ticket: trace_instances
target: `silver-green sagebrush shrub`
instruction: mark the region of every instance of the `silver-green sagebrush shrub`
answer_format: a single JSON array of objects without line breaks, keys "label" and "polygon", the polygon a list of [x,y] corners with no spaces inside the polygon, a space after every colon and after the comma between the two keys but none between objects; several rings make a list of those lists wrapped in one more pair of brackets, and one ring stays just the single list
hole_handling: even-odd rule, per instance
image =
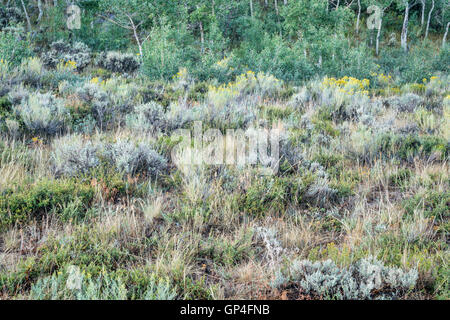
[{"label": "silver-green sagebrush shrub", "polygon": [[120,140],[113,144],[109,144],[104,147],[104,155],[109,161],[112,164],[120,171],[127,175],[146,174],[150,175],[152,177],[157,177],[165,171],[167,167],[167,160],[148,146],[142,143],[138,144],[128,141]]},{"label": "silver-green sagebrush shrub", "polygon": [[168,126],[168,120],[166,115],[162,106],[155,102],[150,102],[145,104],[139,105],[134,107],[134,113],[127,116],[126,121],[128,127],[137,131],[150,132],[154,133],[157,132],[163,132],[167,130]]},{"label": "silver-green sagebrush shrub", "polygon": [[399,112],[414,112],[419,106],[423,104],[424,100],[419,96],[413,93],[408,93],[398,97],[397,96],[389,98],[386,102],[388,106]]},{"label": "silver-green sagebrush shrub", "polygon": [[167,279],[158,278],[154,275],[150,275],[147,287],[138,297],[129,292],[125,283],[120,277],[114,277],[104,273],[92,278],[87,276],[84,272],[73,266],[69,266],[66,270],[38,280],[31,287],[29,298],[36,300],[124,300],[128,299],[151,300],[172,300],[176,298],[176,290],[172,287]]},{"label": "silver-green sagebrush shrub", "polygon": [[86,141],[79,135],[72,135],[63,137],[54,141],[52,147],[53,150],[51,154],[51,168],[56,177],[67,176],[72,177],[87,173],[92,169],[98,166],[100,163],[98,156],[99,146],[95,145],[90,141]]},{"label": "silver-green sagebrush shrub", "polygon": [[110,51],[111,52],[105,52],[101,53],[97,59],[97,65],[102,68],[106,69],[110,71],[125,74],[132,74],[136,72],[140,67],[140,62],[133,54]]},{"label": "silver-green sagebrush shrub", "polygon": [[17,105],[21,103],[24,100],[28,99],[30,93],[23,85],[19,85],[14,87],[9,91],[8,98],[12,105]]},{"label": "silver-green sagebrush shrub", "polygon": [[21,105],[17,106],[16,111],[22,120],[25,127],[28,132],[35,135],[40,135],[49,136],[54,135],[63,131],[65,122],[68,116],[68,111],[64,106],[63,101],[53,96],[50,92],[43,94],[37,92],[29,95],[28,99],[24,100]]},{"label": "silver-green sagebrush shrub", "polygon": [[81,100],[85,103],[91,106],[92,114],[98,125],[101,129],[109,123],[113,122],[116,116],[115,109],[110,103],[110,99],[107,93],[95,83],[85,83],[84,85],[76,90],[76,93]]},{"label": "silver-green sagebrush shrub", "polygon": [[81,135],[71,135],[54,141],[51,157],[51,167],[55,176],[67,176],[71,177],[78,176],[88,173],[92,169],[104,164],[116,169],[126,175],[135,175],[139,174],[157,177],[165,171],[167,167],[167,160],[147,145],[143,143],[137,144],[131,141],[121,140],[114,143],[105,143],[98,141],[85,141]]},{"label": "silver-green sagebrush shrub", "polygon": [[415,286],[418,276],[417,270],[413,269],[407,271],[397,268],[386,267],[383,263],[372,257],[368,257],[360,260],[347,268],[340,268],[331,260],[312,262],[308,260],[295,260],[290,267],[288,272],[287,279],[294,282],[298,283],[303,290],[308,294],[317,295],[331,299],[393,299],[399,297]]},{"label": "silver-green sagebrush shrub", "polygon": [[75,67],[78,71],[82,71],[91,61],[91,51],[89,47],[85,44],[81,42],[76,42],[72,44],[67,43],[62,40],[58,40],[50,45],[50,50],[44,52],[41,56],[43,62],[46,67],[51,68],[55,68],[61,61],[66,62],[70,61],[76,63]]}]

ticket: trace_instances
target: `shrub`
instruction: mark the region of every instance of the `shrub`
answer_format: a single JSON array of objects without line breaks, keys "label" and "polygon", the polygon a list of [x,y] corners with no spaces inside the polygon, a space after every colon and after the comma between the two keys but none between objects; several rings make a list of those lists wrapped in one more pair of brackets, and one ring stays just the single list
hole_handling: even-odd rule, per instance
[{"label": "shrub", "polygon": [[12,110],[11,107],[12,105],[8,97],[4,96],[2,97],[0,97],[0,117],[5,117],[10,114]]},{"label": "shrub", "polygon": [[163,79],[168,80],[177,73],[180,68],[183,67],[183,61],[186,62],[183,58],[183,49],[177,46],[177,43],[175,39],[176,35],[175,34],[176,30],[172,28],[166,20],[161,26],[157,26],[152,29],[150,35],[150,41],[145,42],[143,49],[143,72],[152,79]]},{"label": "shrub", "polygon": [[91,61],[91,51],[88,46],[81,42],[76,42],[73,44],[66,43],[62,40],[58,40],[50,45],[50,50],[42,54],[41,58],[45,66],[49,68],[56,68],[62,61],[65,63],[74,63],[74,66],[78,71],[82,71]]},{"label": "shrub", "polygon": [[60,216],[65,216],[63,205],[76,202],[77,205],[71,216],[66,218],[82,218],[86,211],[94,196],[93,189],[89,186],[78,184],[72,181],[41,181],[35,185],[18,187],[16,190],[7,190],[0,194],[0,230],[17,223],[25,223],[33,219],[37,219],[50,212],[55,213]]},{"label": "shrub", "polygon": [[103,68],[112,72],[116,72],[124,74],[132,74],[136,72],[140,67],[140,61],[132,54],[127,54],[116,52],[107,52],[101,53],[97,59],[97,65],[102,68]]},{"label": "shrub", "polygon": [[393,97],[387,100],[388,105],[399,112],[414,112],[418,106],[419,107],[423,102],[423,99],[419,96],[410,92],[399,97]]},{"label": "shrub", "polygon": [[139,105],[134,108],[134,113],[128,116],[126,121],[128,126],[133,129],[146,132],[146,131],[154,133],[157,132],[166,131],[168,125],[168,121],[167,117],[164,112],[164,108],[160,105],[154,102],[150,102],[150,103]]},{"label": "shrub", "polygon": [[307,260],[297,260],[292,263],[288,272],[288,280],[298,283],[305,293],[330,299],[365,299],[388,298],[395,299],[414,287],[418,278],[418,274],[416,270],[404,271],[400,269],[387,267],[374,258],[371,257],[359,260],[348,268],[338,268],[335,263],[330,260],[314,262]]},{"label": "shrub", "polygon": [[109,124],[113,122],[116,116],[116,109],[111,104],[110,98],[106,92],[98,84],[94,83],[85,83],[84,85],[76,90],[76,93],[81,100],[86,104],[91,105],[91,109],[93,116],[97,123],[102,129]]},{"label": "shrub", "polygon": [[[51,276],[40,279],[31,286],[30,295],[30,299],[44,300],[124,300],[131,297],[131,293],[127,288],[126,283],[119,277],[103,273],[94,278],[87,277],[85,272],[81,271],[76,266],[69,266],[62,272],[55,273]],[[176,296],[176,292],[167,279],[159,279],[154,275],[149,277],[147,288],[138,296],[133,298],[145,300],[173,300]]]},{"label": "shrub", "polygon": [[273,98],[277,96],[282,88],[282,82],[271,75],[267,75],[261,72],[257,74],[249,70],[248,72],[240,75],[236,78],[236,81],[218,87],[212,86],[209,87],[208,98],[208,102],[218,109],[234,103],[241,103],[246,100],[251,103],[255,104],[262,99],[267,98]]},{"label": "shrub", "polygon": [[18,78],[14,80],[19,81],[23,85],[32,87],[37,88],[41,85],[41,79],[43,68],[42,61],[38,58],[34,57],[32,58],[28,58],[23,60],[20,66],[18,73]]},{"label": "shrub", "polygon": [[209,88],[207,83],[203,82],[198,82],[191,88],[188,95],[188,99],[194,101],[203,102],[205,98]]},{"label": "shrub", "polygon": [[120,140],[113,144],[109,144],[105,146],[104,155],[107,160],[114,165],[117,169],[125,174],[131,175],[142,174],[147,174],[153,177],[157,177],[165,171],[167,166],[167,160],[161,156],[155,151],[143,144],[136,145],[131,142]]},{"label": "shrub", "polygon": [[22,21],[23,17],[22,13],[18,8],[14,7],[0,7],[0,31],[5,28],[17,24]]},{"label": "shrub", "polygon": [[64,128],[64,124],[68,116],[68,113],[63,104],[62,100],[55,98],[50,92],[45,94],[36,93],[30,94],[27,100],[24,101],[22,105],[17,107],[17,111],[26,129],[30,134],[37,135],[51,136],[61,132]]},{"label": "shrub", "polygon": [[292,193],[295,197],[297,187],[290,181],[286,179],[270,178],[262,178],[258,181],[250,186],[240,200],[240,209],[249,214],[257,216],[264,216],[268,213],[273,211],[277,214],[280,214],[284,212]]},{"label": "shrub", "polygon": [[21,101],[27,100],[30,94],[30,93],[24,86],[20,85],[20,86],[13,87],[12,91],[11,89],[8,95],[9,100],[12,104],[13,105],[17,105],[21,103],[23,102]]},{"label": "shrub", "polygon": [[100,164],[100,161],[97,154],[99,148],[90,141],[84,141],[82,137],[77,135],[77,136],[72,135],[61,138],[54,141],[52,147],[53,150],[51,154],[51,168],[56,177],[65,176],[73,177],[79,175],[85,174]]},{"label": "shrub", "polygon": [[32,46],[31,42],[27,36],[23,34],[20,30],[16,30],[12,31],[0,31],[0,58],[8,62],[12,66],[16,66],[20,65],[21,61],[26,58],[32,56]]},{"label": "shrub", "polygon": [[403,205],[407,214],[411,216],[417,210],[424,210],[425,217],[430,217],[434,218],[439,221],[444,221],[450,217],[449,206],[450,208],[450,192],[448,191],[441,192],[435,191],[431,191],[424,194],[417,194],[410,198],[404,200]]}]

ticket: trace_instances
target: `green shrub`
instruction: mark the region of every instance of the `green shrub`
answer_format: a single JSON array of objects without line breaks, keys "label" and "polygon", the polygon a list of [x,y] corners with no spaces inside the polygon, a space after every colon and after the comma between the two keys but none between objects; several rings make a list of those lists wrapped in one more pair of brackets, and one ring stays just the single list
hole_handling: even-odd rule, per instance
[{"label": "green shrub", "polygon": [[209,85],[205,82],[198,82],[191,88],[188,95],[188,99],[192,101],[196,101],[200,102],[204,100],[209,89]]},{"label": "green shrub", "polygon": [[404,161],[412,161],[413,157],[417,156],[426,157],[430,157],[435,152],[439,152],[441,157],[435,160],[445,160],[449,155],[449,146],[443,138],[432,136],[419,136],[411,134],[405,135],[398,135],[390,133],[385,133],[376,137],[372,147],[374,152],[372,156],[381,154],[386,157],[390,157],[397,158]]},{"label": "green shrub", "polygon": [[8,97],[4,96],[2,97],[0,97],[0,118],[3,118],[8,116],[12,110],[11,109],[11,105],[12,105]]},{"label": "green shrub", "polygon": [[423,209],[426,217],[431,217],[436,219],[439,221],[443,221],[450,217],[450,192],[448,191],[441,192],[435,191],[430,191],[423,194],[417,194],[414,196],[403,201],[403,206],[405,210],[408,215],[413,215],[415,210],[419,210]]},{"label": "green shrub", "polygon": [[6,60],[10,64],[13,66],[19,66],[23,59],[32,56],[32,45],[28,37],[21,34],[15,32],[5,31],[0,31],[0,59]]},{"label": "green shrub", "polygon": [[[32,186],[20,186],[15,190],[9,190],[3,191],[0,195],[0,230],[17,223],[25,223],[33,219],[38,219],[44,215],[49,213],[56,214],[65,219],[70,218],[74,219],[83,218],[94,196],[93,188],[89,186],[79,184],[70,180],[65,181],[42,181]],[[64,206],[70,204],[75,205],[71,214],[67,216]]]},{"label": "green shrub", "polygon": [[265,216],[269,211],[279,215],[283,213],[288,205],[291,201],[295,202],[299,194],[300,186],[295,180],[287,178],[267,177],[260,178],[251,185],[242,196],[239,201],[239,206],[240,210],[246,213],[257,216]]}]

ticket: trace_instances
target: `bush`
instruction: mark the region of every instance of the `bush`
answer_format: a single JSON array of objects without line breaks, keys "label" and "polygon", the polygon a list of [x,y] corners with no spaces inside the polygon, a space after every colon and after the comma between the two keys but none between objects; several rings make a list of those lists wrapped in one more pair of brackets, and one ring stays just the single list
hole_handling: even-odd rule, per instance
[{"label": "bush", "polygon": [[32,46],[31,42],[27,36],[23,34],[19,31],[0,31],[0,58],[8,62],[12,66],[16,66],[20,65],[21,61],[26,58],[32,56]]},{"label": "bush", "polygon": [[182,59],[183,54],[182,49],[178,47],[174,38],[177,37],[173,34],[177,31],[172,29],[167,22],[160,27],[153,28],[150,35],[150,40],[145,43],[143,47],[143,73],[152,79],[163,79],[168,80],[177,73],[181,67],[187,67],[182,64],[188,62]]},{"label": "bush", "polygon": [[[87,277],[84,272],[74,266],[69,266],[62,272],[55,273],[51,276],[40,279],[31,286],[30,295],[30,299],[41,300],[124,300],[131,297],[131,293],[128,289],[125,282],[119,277],[113,275],[101,274],[94,278]],[[141,292],[139,296],[133,296],[134,299],[151,300],[173,300],[176,296],[176,290],[172,287],[167,279],[160,279],[154,275],[151,275],[148,280],[147,288]]]},{"label": "bush", "polygon": [[22,105],[17,107],[17,111],[26,129],[30,134],[35,135],[51,136],[61,132],[64,128],[64,124],[67,119],[68,115],[67,109],[63,106],[63,101],[54,97],[50,92],[45,94],[36,93],[30,94],[27,100],[24,101]]},{"label": "bush", "polygon": [[403,201],[403,205],[407,214],[412,216],[416,210],[423,210],[426,217],[434,218],[439,221],[444,221],[450,217],[449,206],[450,208],[450,192],[446,191],[446,192],[431,191],[424,194],[417,194],[414,196]]},{"label": "bush", "polygon": [[76,90],[76,93],[81,100],[86,104],[91,106],[91,111],[94,118],[101,129],[113,122],[116,116],[116,108],[111,105],[111,100],[106,91],[101,88],[98,84],[94,83],[85,83],[84,85]]},{"label": "bush", "polygon": [[10,91],[8,95],[9,101],[10,101],[12,105],[17,105],[22,103],[22,101],[27,100],[30,94],[30,92],[26,88],[21,85],[15,87],[11,90]]},{"label": "bush", "polygon": [[132,54],[127,54],[116,52],[107,52],[101,53],[97,59],[97,65],[100,67],[110,71],[119,73],[124,74],[132,74],[136,72],[140,67],[140,61]]},{"label": "bush", "polygon": [[162,174],[167,169],[167,160],[148,146],[142,143],[136,144],[130,141],[120,140],[114,143],[105,143],[98,141],[86,141],[79,135],[73,135],[64,137],[54,141],[52,146],[53,150],[51,154],[51,168],[53,172],[57,177],[64,176],[72,177],[79,176],[90,173],[92,169],[99,168],[103,166],[110,166],[115,170],[123,174],[134,176],[139,174],[142,175],[148,175],[154,178]]},{"label": "bush", "polygon": [[312,262],[308,260],[294,261],[290,267],[288,273],[288,279],[298,284],[303,289],[305,293],[329,299],[370,299],[385,298],[395,299],[414,287],[418,278],[418,274],[416,270],[404,271],[400,269],[387,267],[374,258],[371,257],[360,260],[348,268],[338,268],[335,263],[330,260],[316,262]]},{"label": "bush", "polygon": [[278,215],[284,212],[288,203],[292,196],[295,198],[298,187],[291,181],[287,179],[269,178],[262,178],[250,186],[242,196],[240,199],[240,210],[246,213],[257,216],[264,216],[270,212],[274,212]]},{"label": "bush", "polygon": [[160,105],[154,102],[150,102],[150,103],[139,105],[134,108],[134,113],[128,116],[126,122],[127,122],[127,126],[135,130],[146,132],[163,132],[167,130],[168,126],[168,121],[167,117],[164,112],[164,108]]},{"label": "bush", "polygon": [[88,46],[81,42],[76,42],[72,45],[73,44],[66,43],[62,40],[58,40],[50,45],[50,50],[42,54],[41,58],[45,66],[49,68],[56,68],[62,61],[65,63],[75,63],[74,65],[78,71],[82,71],[91,61],[91,51]]},{"label": "bush", "polygon": [[84,141],[81,136],[75,136],[66,136],[54,141],[52,147],[53,150],[51,154],[51,169],[56,177],[65,176],[73,177],[76,176],[89,173],[90,170],[98,166],[100,163],[97,153],[99,148],[90,141]]},{"label": "bush", "polygon": [[117,168],[121,172],[128,175],[147,174],[154,178],[157,177],[165,171],[167,167],[167,160],[160,155],[155,151],[143,144],[136,145],[132,142],[124,141],[119,141],[113,144],[109,144],[105,146],[104,154],[105,158]]},{"label": "bush", "polygon": [[23,17],[22,13],[18,8],[14,7],[0,7],[0,31],[7,27],[16,25],[17,24],[22,21]]},{"label": "bush", "polygon": [[[18,187],[16,190],[8,190],[0,193],[0,230],[17,223],[25,223],[33,219],[38,219],[42,216],[51,212],[65,218],[71,218],[75,219],[84,217],[86,211],[94,197],[94,192],[91,186],[82,185],[72,181],[41,181],[35,185]],[[68,217],[65,217],[65,213],[63,206],[71,203],[76,204],[75,208]]]},{"label": "bush", "polygon": [[410,92],[399,97],[394,97],[387,100],[387,104],[391,107],[399,112],[413,112],[423,103],[423,99],[419,96]]}]

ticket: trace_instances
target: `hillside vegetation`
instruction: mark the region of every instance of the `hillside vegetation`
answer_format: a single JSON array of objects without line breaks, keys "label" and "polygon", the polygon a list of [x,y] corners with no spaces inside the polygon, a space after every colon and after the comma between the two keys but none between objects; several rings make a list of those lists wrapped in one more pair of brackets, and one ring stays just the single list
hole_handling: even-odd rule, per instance
[{"label": "hillside vegetation", "polygon": [[[0,10],[0,299],[449,299],[450,114],[449,47],[446,41],[449,13],[447,1],[329,1],[323,0],[251,1],[123,1],[91,0],[75,2],[81,9],[80,29],[68,29],[65,1],[1,1]],[[249,164],[188,163],[188,150],[200,157],[195,133],[206,134],[214,129],[225,137],[228,129],[245,131],[251,136],[269,130],[278,132],[276,170],[268,173],[261,162]],[[384,9],[379,30],[366,28],[370,4]],[[193,141],[185,141],[179,134],[183,129],[194,134]]]}]

